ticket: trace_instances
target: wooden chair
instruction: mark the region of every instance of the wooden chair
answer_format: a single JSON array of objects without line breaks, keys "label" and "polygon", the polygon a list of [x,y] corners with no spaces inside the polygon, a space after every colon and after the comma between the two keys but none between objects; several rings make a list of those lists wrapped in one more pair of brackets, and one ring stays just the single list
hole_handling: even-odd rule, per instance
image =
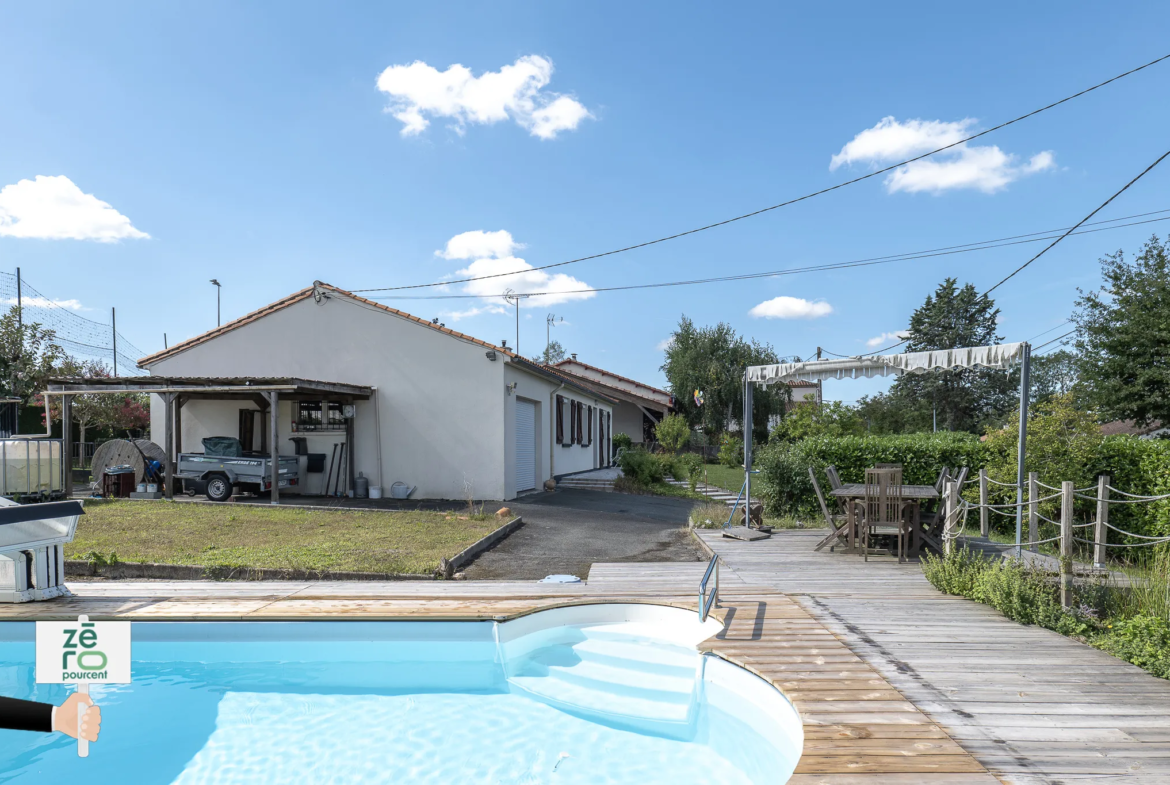
[{"label": "wooden chair", "polygon": [[881,469],[896,469],[901,470],[904,466],[900,463],[877,463],[874,468]]},{"label": "wooden chair", "polygon": [[[809,467],[809,475],[823,515],[831,533],[819,542],[813,551],[819,551],[826,545],[835,540],[843,537],[847,534],[848,516],[842,512],[835,515],[830,513],[823,494],[816,478],[814,469]],[[835,545],[829,549],[832,551]]]},{"label": "wooden chair", "polygon": [[936,487],[940,495],[937,505],[933,511],[921,514],[921,525],[923,530],[934,539],[939,539],[944,517],[944,502],[942,496],[946,481],[952,478],[959,483],[960,491],[969,473],[969,467],[951,469],[943,469]]},{"label": "wooden chair", "polygon": [[842,487],[843,484],[834,465],[830,464],[825,469],[826,476],[828,477],[830,484],[831,490],[836,490]]},{"label": "wooden chair", "polygon": [[871,539],[875,536],[896,535],[899,563],[905,561],[911,527],[905,517],[910,504],[902,498],[902,471],[897,469],[866,469],[866,490],[864,502],[856,502],[862,551],[865,561],[868,561]]}]

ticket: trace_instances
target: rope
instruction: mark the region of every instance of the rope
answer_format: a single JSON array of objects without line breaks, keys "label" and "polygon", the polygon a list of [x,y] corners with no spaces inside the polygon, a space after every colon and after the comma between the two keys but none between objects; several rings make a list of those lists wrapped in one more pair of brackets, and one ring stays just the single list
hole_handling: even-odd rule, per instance
[{"label": "rope", "polygon": [[[1105,547],[1109,548],[1124,547],[1144,547],[1158,544],[1164,542],[1170,542],[1170,537],[1153,542],[1135,543],[1112,544],[1110,543],[1104,543]],[[1084,544],[1095,545],[1102,544],[1074,537],[1073,539]]]},{"label": "rope", "polygon": [[[1115,488],[1111,486],[1105,486],[1109,489],[1124,496],[1149,501],[1170,498],[1170,494],[1155,496],[1148,496],[1128,493]],[[1116,500],[1109,500],[1112,502]]]},{"label": "rope", "polygon": [[[1142,498],[1122,499],[1108,499],[1104,501],[1109,504],[1127,504],[1146,503],[1170,498],[1170,495],[1166,496]],[[1094,501],[1100,501],[1097,497],[1084,496],[1080,494],[1074,494],[1079,498]]]},{"label": "rope", "polygon": [[1042,515],[1037,512],[1036,517],[1042,520],[1054,525],[1059,526],[1062,524],[1058,521],[1053,520]]},{"label": "rope", "polygon": [[1149,537],[1128,532],[1120,529],[1114,526],[1107,521],[1103,521],[1105,526],[1119,533],[1127,536],[1145,540],[1149,540],[1157,542],[1162,542],[1170,540],[1170,537]]},{"label": "rope", "polygon": [[994,508],[996,507],[988,506],[991,511],[1004,516],[1014,519],[1016,514],[1013,512],[1007,512]]},{"label": "rope", "polygon": [[1015,483],[1000,482],[988,477],[988,481],[993,484],[1006,487],[1010,487],[1015,488],[1019,486]]}]

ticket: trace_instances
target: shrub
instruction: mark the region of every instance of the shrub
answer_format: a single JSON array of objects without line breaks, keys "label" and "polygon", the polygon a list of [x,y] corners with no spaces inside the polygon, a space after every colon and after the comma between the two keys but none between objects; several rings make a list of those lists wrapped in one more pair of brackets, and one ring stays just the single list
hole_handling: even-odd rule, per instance
[{"label": "shrub", "polygon": [[642,486],[647,486],[662,481],[665,475],[663,463],[658,456],[652,455],[643,449],[639,448],[632,448],[624,451],[618,458],[618,463],[625,477],[630,481]]},{"label": "shrub", "polygon": [[686,445],[690,436],[690,428],[685,418],[677,414],[668,414],[655,426],[655,437],[660,444],[672,454],[677,453]]},{"label": "shrub", "polygon": [[703,464],[702,457],[694,453],[685,453],[675,458],[673,475],[677,480],[688,481],[692,491],[697,490],[697,483],[702,474]]},{"label": "shrub", "polygon": [[612,435],[612,444],[615,450],[622,449],[630,449],[633,443],[631,437],[624,433],[620,432]]},{"label": "shrub", "polygon": [[1108,633],[1091,641],[1093,645],[1149,671],[1155,675],[1170,680],[1170,621],[1163,617],[1141,615],[1128,619],[1119,620],[1107,627]]},{"label": "shrub", "polygon": [[728,433],[722,433],[720,440],[720,447],[718,455],[719,464],[733,468],[743,465],[743,444],[742,440]]},{"label": "shrub", "polygon": [[753,467],[759,469],[759,492],[770,515],[805,514],[817,509],[817,501],[808,477],[808,469],[813,468],[822,482],[824,466],[835,465],[843,482],[864,482],[865,469],[880,463],[902,463],[905,484],[933,485],[941,468],[967,466],[973,471],[983,466],[983,446],[973,434],[948,432],[884,436],[813,437],[790,444],[778,440],[757,448]]}]

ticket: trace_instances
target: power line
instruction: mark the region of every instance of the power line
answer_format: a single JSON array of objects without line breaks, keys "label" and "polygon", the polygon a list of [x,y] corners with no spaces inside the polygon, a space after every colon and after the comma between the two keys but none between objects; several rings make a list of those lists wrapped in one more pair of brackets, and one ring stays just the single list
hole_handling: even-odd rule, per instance
[{"label": "power line", "polygon": [[963,144],[1024,120],[1077,98],[1170,58],[1168,54],[1035,110],[944,146],[852,179],[805,195],[747,213],[656,239],[608,251],[561,262],[515,271],[476,277],[424,284],[350,290],[356,292],[391,291],[424,288],[489,279],[549,269],[610,256],[666,242],[740,221],[813,198],[877,176]]},{"label": "power line", "polygon": [[[527,296],[539,296],[595,293],[704,284],[755,279],[810,272],[829,271],[910,261],[1044,241],[1053,237],[1052,233],[1065,231],[1061,229],[1026,234],[933,249],[833,263],[716,277],[605,287],[590,287],[582,289],[523,293]],[[1169,220],[1170,216],[1118,224],[1117,221],[1170,212],[1169,208],[1090,224],[1099,228],[1083,230],[1072,234],[1081,235]],[[381,300],[449,300],[486,299],[505,296],[502,292],[498,294],[399,295],[374,296],[368,299]],[[1099,224],[1114,224],[1105,227]]]},{"label": "power line", "polygon": [[1104,208],[1155,167],[1170,154],[1168,150],[1140,173],[1079,222],[1026,262],[993,286],[984,292],[984,296],[990,293],[1034,262],[1062,240]]},{"label": "power line", "polygon": [[1041,349],[1049,345],[1066,338],[1074,334],[1077,331],[1074,329],[1058,337],[1039,345],[1040,346],[1033,347],[1033,351]]},{"label": "power line", "polygon": [[1060,323],[1055,326],[1048,329],[1036,335],[1031,338],[1027,339],[1027,342],[1031,342],[1037,338],[1047,334],[1069,323],[1071,321],[1066,319]]}]

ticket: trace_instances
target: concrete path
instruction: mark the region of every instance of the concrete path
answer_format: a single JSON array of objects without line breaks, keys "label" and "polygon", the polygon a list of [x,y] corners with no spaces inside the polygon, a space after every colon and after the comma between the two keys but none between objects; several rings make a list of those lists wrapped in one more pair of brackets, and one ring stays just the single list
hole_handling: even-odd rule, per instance
[{"label": "concrete path", "polygon": [[571,574],[585,579],[594,562],[694,562],[701,558],[701,553],[686,530],[688,514],[694,503],[683,499],[570,489],[529,495],[508,503],[509,508],[524,518],[524,525],[496,547],[479,557],[464,573],[468,579],[539,579],[552,574]]}]

